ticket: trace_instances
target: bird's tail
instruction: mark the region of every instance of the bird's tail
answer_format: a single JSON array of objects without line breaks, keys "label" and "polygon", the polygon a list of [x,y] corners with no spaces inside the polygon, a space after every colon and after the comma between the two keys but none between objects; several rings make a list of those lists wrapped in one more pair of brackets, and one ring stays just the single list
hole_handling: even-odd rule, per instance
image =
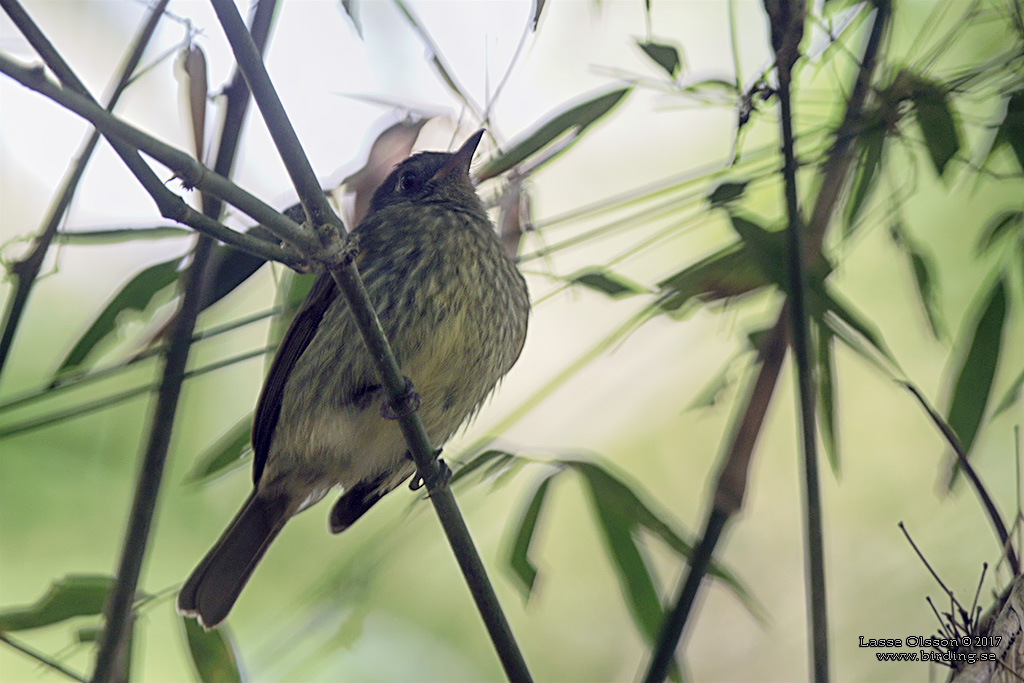
[{"label": "bird's tail", "polygon": [[182,614],[196,617],[201,625],[208,629],[216,626],[226,617],[262,556],[290,516],[286,498],[265,499],[254,491],[221,537],[188,578],[178,596],[177,609]]}]

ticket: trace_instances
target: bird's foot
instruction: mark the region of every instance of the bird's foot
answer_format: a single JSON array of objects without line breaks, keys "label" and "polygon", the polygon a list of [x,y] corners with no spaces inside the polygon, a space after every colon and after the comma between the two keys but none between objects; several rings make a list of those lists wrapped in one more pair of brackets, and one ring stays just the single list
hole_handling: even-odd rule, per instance
[{"label": "bird's foot", "polygon": [[386,401],[381,405],[381,416],[385,419],[392,420],[396,420],[414,412],[421,406],[421,397],[415,390],[412,381],[407,377],[405,377],[405,387],[403,391],[394,403]]},{"label": "bird's foot", "polygon": [[[452,471],[445,461],[441,458],[437,457],[437,461],[440,471],[437,478],[439,485],[444,485],[451,481],[452,475]],[[424,486],[424,480],[417,472],[413,477],[409,484],[410,490],[415,491]],[[439,456],[443,449],[438,449],[434,456]]]}]

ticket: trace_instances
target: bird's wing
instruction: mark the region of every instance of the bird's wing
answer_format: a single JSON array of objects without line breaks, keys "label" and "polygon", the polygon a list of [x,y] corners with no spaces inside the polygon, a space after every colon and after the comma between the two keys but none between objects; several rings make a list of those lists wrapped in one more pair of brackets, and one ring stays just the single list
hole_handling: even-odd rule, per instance
[{"label": "bird's wing", "polygon": [[256,409],[251,438],[254,451],[253,476],[254,483],[258,482],[264,468],[275,428],[279,418],[285,385],[296,363],[315,336],[324,313],[337,295],[336,285],[329,272],[323,272],[316,280],[303,304],[290,325],[275,356],[264,384]]}]

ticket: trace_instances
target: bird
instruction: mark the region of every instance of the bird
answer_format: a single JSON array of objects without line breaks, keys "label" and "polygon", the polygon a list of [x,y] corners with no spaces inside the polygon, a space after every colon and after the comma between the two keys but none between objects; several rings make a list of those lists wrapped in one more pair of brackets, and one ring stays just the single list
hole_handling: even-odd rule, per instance
[{"label": "bird", "polygon": [[[530,307],[526,281],[504,252],[468,171],[484,130],[477,131],[455,152],[420,152],[399,163],[374,193],[367,213],[350,235],[357,245],[355,263],[409,388],[409,408],[416,408],[432,445],[442,446],[476,411],[517,360],[525,343]],[[329,272],[320,273],[278,347],[259,397],[252,429],[254,488],[225,531],[184,583],[177,600],[178,611],[210,629],[224,621],[264,553],[289,519],[339,488],[343,491],[329,514],[330,532],[341,533],[416,471],[392,408],[349,311]]]}]

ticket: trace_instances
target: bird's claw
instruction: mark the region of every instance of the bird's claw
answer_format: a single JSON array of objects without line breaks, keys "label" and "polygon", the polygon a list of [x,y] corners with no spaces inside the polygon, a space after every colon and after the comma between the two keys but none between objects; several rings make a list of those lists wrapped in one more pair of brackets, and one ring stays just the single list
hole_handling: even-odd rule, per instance
[{"label": "bird's claw", "polygon": [[421,404],[421,397],[414,389],[412,381],[407,377],[405,377],[405,387],[400,395],[394,403],[386,401],[381,406],[381,414],[382,418],[390,420],[397,420],[418,410]]},{"label": "bird's claw", "polygon": [[[438,485],[442,486],[450,482],[452,475],[452,471],[445,461],[441,458],[437,456],[437,461],[439,468],[437,479]],[[414,491],[418,490],[424,486],[424,482],[423,477],[416,473],[411,480],[409,484],[410,490]],[[436,456],[441,453],[441,449],[438,449]]]}]

